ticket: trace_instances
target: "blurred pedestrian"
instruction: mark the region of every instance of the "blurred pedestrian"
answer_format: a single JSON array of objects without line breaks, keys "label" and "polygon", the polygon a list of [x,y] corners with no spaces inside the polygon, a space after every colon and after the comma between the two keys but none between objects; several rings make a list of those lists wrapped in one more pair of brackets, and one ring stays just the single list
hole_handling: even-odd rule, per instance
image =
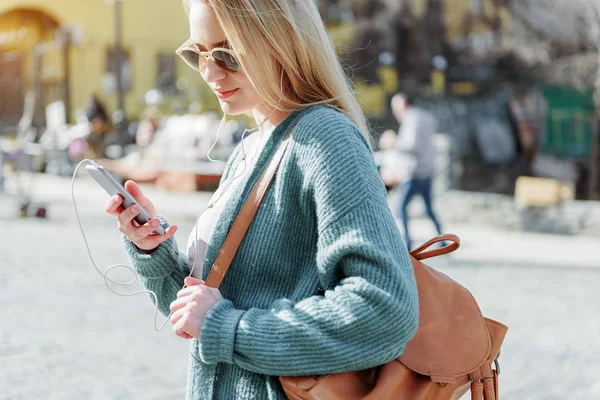
[{"label": "blurred pedestrian", "polygon": [[401,125],[395,145],[400,161],[399,165],[402,170],[402,183],[398,186],[399,202],[397,212],[402,221],[407,248],[411,250],[411,240],[409,230],[409,221],[407,209],[414,196],[418,195],[423,198],[427,215],[432,221],[438,234],[442,233],[439,221],[433,209],[432,192],[432,184],[436,168],[436,151],[433,138],[437,128],[437,122],[433,114],[426,110],[415,106],[413,97],[400,93],[393,96],[391,102],[392,113]]},{"label": "blurred pedestrian", "polygon": [[400,161],[395,146],[397,139],[397,131],[389,129],[382,133],[379,139],[379,149],[375,154],[375,158],[379,168],[379,172],[388,192],[396,188],[402,177],[402,169],[400,165]]},{"label": "blurred pedestrian", "polygon": [[[117,218],[127,254],[146,288],[155,293],[159,310],[170,317],[175,335],[191,340],[187,399],[287,400],[278,376],[307,376],[371,368],[398,358],[418,327],[418,295],[412,265],[398,228],[387,204],[386,192],[377,174],[370,146],[370,136],[365,119],[337,57],[314,0],[188,0],[191,36],[177,52],[206,82],[218,98],[225,115],[253,114],[258,131],[244,138],[228,161],[220,185],[189,238],[187,254],[181,254],[173,236],[177,228],[158,218],[154,206],[134,182],[128,181],[125,187],[154,218],[140,227],[132,219],[141,211],[137,205],[124,209],[118,195],[107,204],[107,212]],[[222,247],[229,233],[237,232],[239,211],[282,143],[288,143],[287,151],[269,188],[262,192],[263,201],[235,255]],[[232,262],[219,288],[206,286],[206,280],[219,253],[232,256]],[[160,222],[167,228],[164,235],[152,234]]]},{"label": "blurred pedestrian", "polygon": [[87,139],[88,146],[93,153],[93,157],[98,158],[102,158],[105,156],[106,142],[105,144],[106,135],[110,130],[110,122],[106,108],[99,98],[93,93],[89,93],[85,103],[85,110],[86,116],[90,124],[90,134]]},{"label": "blurred pedestrian", "polygon": [[136,130],[135,142],[142,153],[150,146],[159,127],[161,119],[161,114],[159,109],[154,106],[150,106],[143,111],[139,124]]}]

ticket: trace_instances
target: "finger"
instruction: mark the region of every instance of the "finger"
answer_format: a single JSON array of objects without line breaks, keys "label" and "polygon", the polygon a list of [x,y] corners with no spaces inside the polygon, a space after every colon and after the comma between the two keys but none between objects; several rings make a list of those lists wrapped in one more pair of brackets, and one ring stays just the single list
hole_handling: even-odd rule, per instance
[{"label": "finger", "polygon": [[186,312],[185,308],[180,308],[172,313],[170,319],[173,325],[175,325],[183,316],[187,311]]},{"label": "finger", "polygon": [[[140,241],[145,238],[152,234],[155,229],[160,225],[160,221],[158,218],[154,218],[141,226],[133,228],[129,235],[130,240]],[[145,247],[145,244],[142,245]]]},{"label": "finger", "polygon": [[192,336],[185,332],[182,333],[177,335],[178,336],[181,338],[188,340],[193,338]]},{"label": "finger", "polygon": [[117,218],[119,231],[123,232],[128,237],[130,237],[136,227],[136,226],[133,222],[133,218],[140,213],[140,207],[136,205],[133,205],[122,212]]},{"label": "finger", "polygon": [[178,291],[177,296],[178,300],[180,298],[184,298],[191,295],[197,291],[198,291],[198,287],[196,286],[192,287],[186,287]]},{"label": "finger", "polygon": [[194,286],[186,287],[182,289],[177,293],[177,297],[179,298],[189,296],[195,293],[199,292],[203,292],[205,288],[205,286],[201,285],[196,285]]},{"label": "finger", "polygon": [[192,336],[188,334],[186,330],[186,326],[188,318],[187,318],[185,314],[173,325],[173,331],[176,335],[186,339],[191,337]]},{"label": "finger", "polygon": [[[171,301],[170,308],[170,312],[174,312],[180,309],[186,305],[191,301],[190,296],[197,291],[197,288],[188,288],[181,289],[178,293],[178,298],[172,302]],[[191,278],[198,282],[196,286],[204,284],[204,281],[195,278]]]},{"label": "finger", "polygon": [[136,200],[143,208],[145,208],[152,217],[156,217],[156,211],[152,203],[142,192],[139,186],[133,181],[130,180],[125,183],[124,187]]},{"label": "finger", "polygon": [[120,214],[119,215],[118,219],[120,224],[124,226],[128,226],[133,223],[132,222],[135,217],[139,214],[141,210],[140,208],[141,207],[136,204],[133,205],[129,207],[128,207]]},{"label": "finger", "polygon": [[120,195],[116,195],[112,197],[111,197],[107,203],[105,207],[106,212],[111,215],[116,216],[117,216],[123,211],[123,207],[121,205],[123,201],[123,199]]},{"label": "finger", "polygon": [[189,300],[188,296],[183,296],[185,297],[178,298],[172,302],[171,301],[170,307],[170,311],[174,313],[180,310],[188,304],[188,300]]},{"label": "finger", "polygon": [[184,279],[184,281],[185,285],[189,287],[190,286],[194,286],[201,285],[205,284],[205,281],[201,280],[191,276],[189,276]]},{"label": "finger", "polygon": [[155,234],[151,234],[146,237],[142,239],[141,243],[144,247],[151,248],[155,248],[159,246],[163,242],[167,240],[173,236],[177,230],[177,226],[173,225],[167,228],[164,235]]}]

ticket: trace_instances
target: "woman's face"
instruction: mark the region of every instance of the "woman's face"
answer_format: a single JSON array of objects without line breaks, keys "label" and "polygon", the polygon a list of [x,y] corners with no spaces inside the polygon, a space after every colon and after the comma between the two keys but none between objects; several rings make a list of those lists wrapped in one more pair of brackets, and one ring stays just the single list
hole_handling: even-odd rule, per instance
[{"label": "woman's face", "polygon": [[[247,76],[243,70],[233,73],[220,68],[212,60],[208,60],[206,69],[200,73],[218,98],[223,111],[230,115],[246,114],[259,107],[263,103],[261,98],[250,82]],[[198,0],[190,1],[191,5],[189,17],[191,38],[200,51],[208,51],[215,47],[230,48],[223,31],[212,9]]]}]

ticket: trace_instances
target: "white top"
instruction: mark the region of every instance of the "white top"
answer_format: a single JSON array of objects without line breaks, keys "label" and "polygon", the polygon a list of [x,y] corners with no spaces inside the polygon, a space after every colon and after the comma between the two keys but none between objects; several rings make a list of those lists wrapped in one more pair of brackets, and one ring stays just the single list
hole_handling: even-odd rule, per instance
[{"label": "white top", "polygon": [[[254,133],[244,139],[244,145],[246,164],[242,160],[234,171],[230,172],[228,177],[218,188],[210,199],[208,208],[201,214],[188,239],[188,260],[190,269],[193,269],[191,275],[196,278],[201,279],[202,271],[202,262],[204,258],[207,246],[215,224],[222,211],[226,206],[235,191],[235,188],[249,176],[255,168],[258,157],[262,151],[274,128],[268,128]],[[197,254],[199,260],[194,267],[194,262]]]}]

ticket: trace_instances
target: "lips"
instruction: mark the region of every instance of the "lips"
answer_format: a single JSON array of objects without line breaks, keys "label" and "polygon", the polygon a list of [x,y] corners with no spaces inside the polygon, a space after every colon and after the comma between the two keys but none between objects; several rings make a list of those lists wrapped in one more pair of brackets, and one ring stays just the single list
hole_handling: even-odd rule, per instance
[{"label": "lips", "polygon": [[227,99],[234,95],[239,89],[238,87],[238,89],[228,90],[216,90],[215,92],[218,98],[221,99]]}]

